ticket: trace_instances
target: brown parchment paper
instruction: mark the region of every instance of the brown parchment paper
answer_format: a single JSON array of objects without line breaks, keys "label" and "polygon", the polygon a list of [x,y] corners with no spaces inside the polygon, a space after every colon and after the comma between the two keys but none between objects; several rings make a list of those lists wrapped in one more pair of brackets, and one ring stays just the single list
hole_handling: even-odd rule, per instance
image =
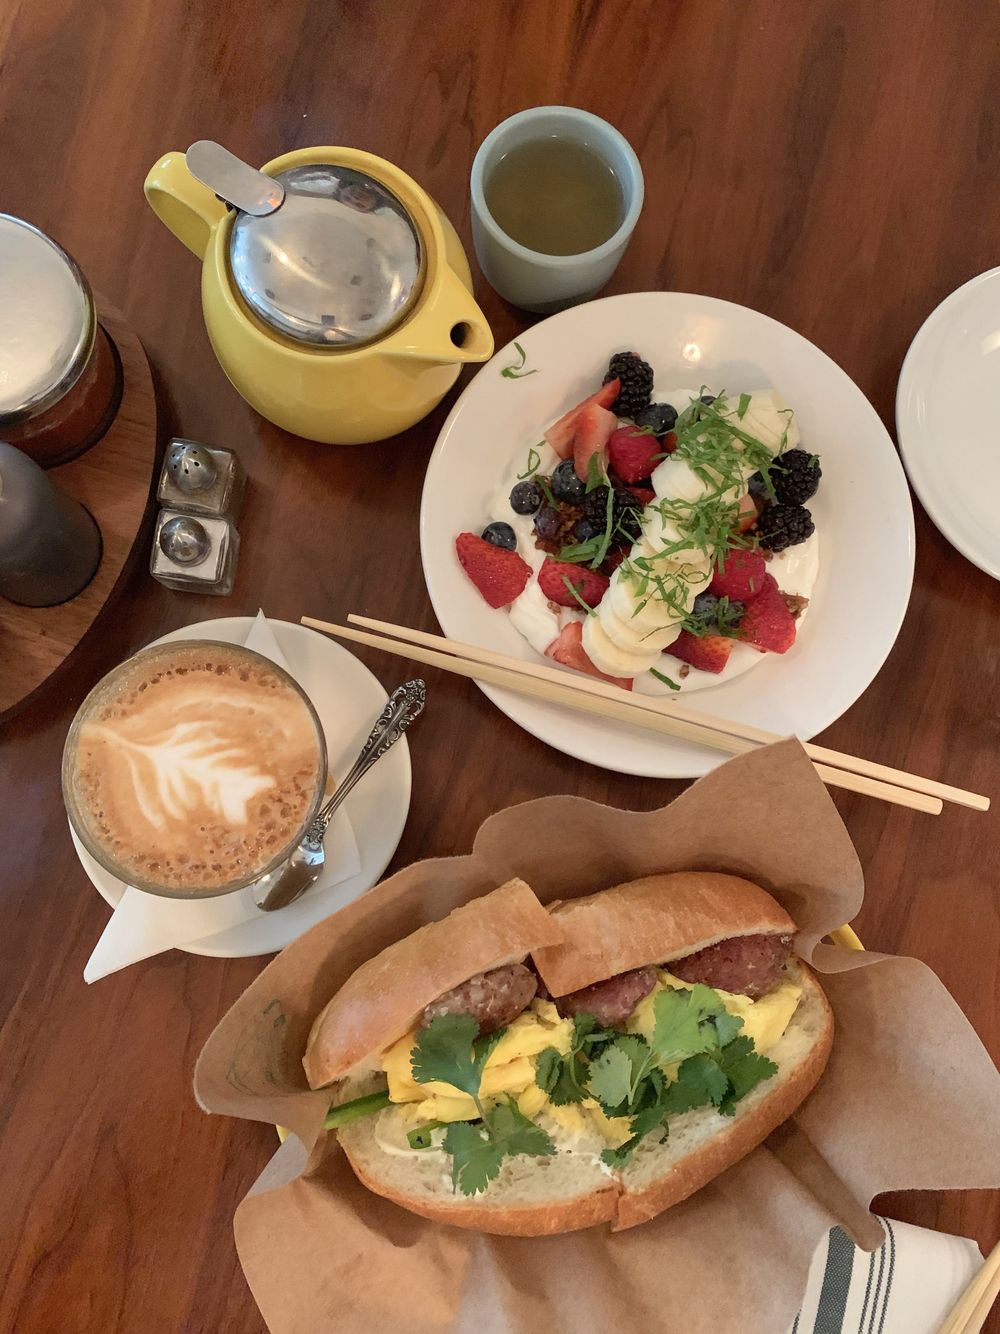
[{"label": "brown parchment paper", "polygon": [[[691,1334],[784,1334],[800,1302],[810,1260],[821,1234],[838,1222],[867,1250],[881,1243],[881,1230],[867,1208],[874,1194],[892,1189],[1000,1186],[1000,1077],[971,1027],[936,977],[918,961],[836,949],[819,938],[856,915],[864,893],[861,868],[845,827],[799,743],[788,741],[730,760],[658,812],[626,812],[567,797],[542,798],[501,812],[483,823],[469,856],[425,861],[408,867],[297,940],[272,962],[220,1022],[198,1060],[195,1093],[207,1111],[284,1124],[294,1129],[237,1210],[234,1233],[244,1272],[272,1334],[366,1334],[394,1330],[408,1334],[665,1331]],[[745,875],[770,889],[801,926],[796,948],[820,971],[837,1020],[832,1060],[820,1084],[794,1117],[762,1146],[691,1198],[647,1224],[613,1236],[603,1227],[546,1239],[490,1237],[427,1222],[373,1195],[358,1184],[333,1137],[319,1134],[328,1096],[308,1091],[300,1064],[312,1018],[353,968],[387,944],[516,874],[526,879],[544,902],[581,895],[645,873],[708,868]]]}]

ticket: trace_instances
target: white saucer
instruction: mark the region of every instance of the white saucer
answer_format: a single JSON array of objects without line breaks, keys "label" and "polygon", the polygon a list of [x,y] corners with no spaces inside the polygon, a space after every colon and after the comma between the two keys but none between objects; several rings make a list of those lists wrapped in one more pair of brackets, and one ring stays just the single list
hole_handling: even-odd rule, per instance
[{"label": "white saucer", "polygon": [[911,484],[932,521],[951,544],[983,571],[1000,580],[1000,519],[997,512],[1000,493],[1000,452],[995,424],[1000,416],[1000,267],[973,278],[946,298],[924,322],[908,351],[901,370],[896,399],[897,436]]},{"label": "white saucer", "polygon": [[[245,957],[277,952],[317,923],[358,897],[378,881],[396,849],[406,821],[411,794],[411,769],[407,740],[403,736],[359,784],[343,806],[354,830],[362,866],[359,875],[324,889],[321,882],[300,899],[277,912],[261,913],[258,917],[200,943],[177,946],[186,952],[212,957]],[[365,742],[373,722],[386,703],[387,693],[368,669],[340,644],[306,627],[290,622],[268,620],[291,671],[308,692],[323,725],[332,771],[343,773]],[[208,639],[243,644],[254,618],[243,616],[204,621],[178,629],[153,642],[158,644],[175,640]],[[125,884],[111,876],[87,853],[71,830],[74,846],[87,875],[108,903],[115,907],[125,891]]]}]

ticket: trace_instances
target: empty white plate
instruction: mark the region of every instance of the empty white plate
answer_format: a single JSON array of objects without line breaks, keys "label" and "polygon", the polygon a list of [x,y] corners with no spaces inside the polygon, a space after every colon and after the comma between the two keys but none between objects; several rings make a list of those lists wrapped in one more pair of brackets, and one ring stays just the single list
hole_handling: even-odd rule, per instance
[{"label": "empty white plate", "polygon": [[979,568],[1000,580],[1000,449],[996,424],[1000,417],[1000,267],[983,273],[956,290],[935,309],[918,332],[904,360],[897,391],[896,414],[898,439],[909,479],[927,513],[946,539]]}]

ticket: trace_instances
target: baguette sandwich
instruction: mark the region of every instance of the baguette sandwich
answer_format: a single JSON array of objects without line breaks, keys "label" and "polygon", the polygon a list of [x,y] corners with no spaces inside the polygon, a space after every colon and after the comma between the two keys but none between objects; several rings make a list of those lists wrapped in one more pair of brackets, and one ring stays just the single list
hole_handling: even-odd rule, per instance
[{"label": "baguette sandwich", "polygon": [[303,1065],[312,1088],[331,1087],[333,1102],[326,1126],[335,1131],[356,1175],[370,1190],[424,1217],[484,1232],[524,1236],[560,1233],[610,1221],[614,1230],[634,1227],[684,1199],[752,1150],[802,1102],[824,1071],[832,1043],[832,1012],[812,972],[791,954],[795,923],[771,896],[751,882],[723,874],[686,872],[652,876],[544,909],[525,882],[514,880],[390,946],[353,973],[313,1024]]}]

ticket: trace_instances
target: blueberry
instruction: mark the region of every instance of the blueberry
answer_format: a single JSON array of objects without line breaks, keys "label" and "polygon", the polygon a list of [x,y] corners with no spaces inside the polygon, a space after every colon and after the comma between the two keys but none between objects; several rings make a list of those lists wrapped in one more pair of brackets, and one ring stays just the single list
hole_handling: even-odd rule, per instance
[{"label": "blueberry", "polygon": [[582,499],[586,491],[585,483],[577,475],[573,459],[566,459],[557,466],[552,475],[551,482],[551,487],[553,495],[557,501],[568,503],[576,503]]},{"label": "blueberry", "polygon": [[768,492],[763,473],[759,471],[750,476],[748,483],[748,491],[751,496],[763,500],[768,499]]},{"label": "blueberry", "polygon": [[523,515],[534,514],[542,503],[542,493],[536,482],[526,480],[516,483],[510,494],[510,501],[511,507],[516,514]]},{"label": "blueberry", "polygon": [[582,543],[586,542],[597,536],[603,531],[603,527],[599,527],[586,518],[582,518],[576,522],[574,529],[574,537],[577,542]]},{"label": "blueberry", "polygon": [[718,596],[710,592],[705,592],[697,596],[694,601],[693,608],[695,614],[708,618],[712,618],[715,616],[719,600]]},{"label": "blueberry", "polygon": [[534,528],[537,535],[545,540],[555,538],[562,524],[562,517],[558,511],[548,506],[543,506],[536,515],[534,522]]},{"label": "blueberry", "polygon": [[674,429],[677,418],[677,411],[672,405],[665,403],[652,403],[647,407],[640,410],[634,415],[634,422],[637,427],[650,429],[654,435],[661,436]]},{"label": "blueberry", "polygon": [[517,541],[513,528],[505,522],[495,522],[488,525],[483,531],[481,535],[484,540],[497,547],[512,551],[516,549]]}]

